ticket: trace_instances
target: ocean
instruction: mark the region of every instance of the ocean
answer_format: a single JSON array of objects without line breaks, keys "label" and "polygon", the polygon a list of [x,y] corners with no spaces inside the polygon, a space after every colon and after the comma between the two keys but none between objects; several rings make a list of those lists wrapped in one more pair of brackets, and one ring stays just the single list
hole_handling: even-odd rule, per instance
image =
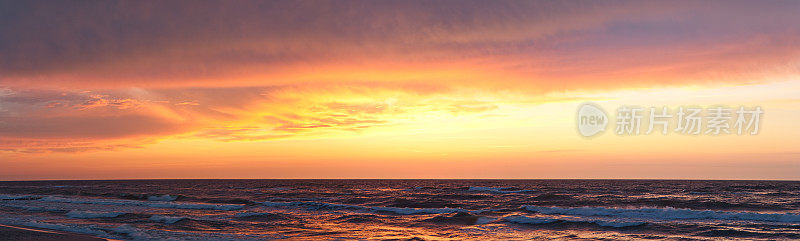
[{"label": "ocean", "polygon": [[0,223],[68,231],[121,240],[426,240],[708,240],[731,239],[753,240],[800,239],[800,182],[776,181],[631,180],[114,180],[110,181],[42,181],[0,182]]}]

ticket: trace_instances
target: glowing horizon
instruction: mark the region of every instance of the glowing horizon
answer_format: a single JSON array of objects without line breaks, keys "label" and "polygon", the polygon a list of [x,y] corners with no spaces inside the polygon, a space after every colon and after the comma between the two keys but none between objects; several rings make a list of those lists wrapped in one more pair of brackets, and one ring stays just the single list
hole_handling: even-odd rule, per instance
[{"label": "glowing horizon", "polygon": [[[548,2],[392,2],[350,1],[345,3],[289,1],[245,2],[233,6],[210,2],[165,6],[148,1],[102,2],[89,5],[35,1],[2,3],[0,11],[0,103],[0,180],[186,178],[639,178],[800,180],[800,150],[793,144],[800,134],[800,48],[800,27],[787,23],[800,22],[799,2],[598,2],[570,3]],[[611,131],[590,140],[577,135],[574,117],[579,104],[587,101],[601,104],[610,115],[620,105],[663,106],[759,106],[766,110],[759,135],[692,136],[668,135],[617,136]]]}]

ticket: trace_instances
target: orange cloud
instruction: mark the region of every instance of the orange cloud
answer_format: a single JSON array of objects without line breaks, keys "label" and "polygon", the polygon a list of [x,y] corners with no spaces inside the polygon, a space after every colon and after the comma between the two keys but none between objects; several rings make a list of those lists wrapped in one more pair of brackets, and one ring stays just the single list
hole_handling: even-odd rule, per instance
[{"label": "orange cloud", "polygon": [[318,135],[331,132],[358,132],[369,129],[407,124],[424,115],[468,115],[496,110],[496,104],[488,101],[476,101],[471,98],[453,96],[458,90],[431,84],[392,84],[362,83],[358,84],[332,84],[259,87],[157,89],[112,90],[103,92],[84,91],[26,90],[9,89],[0,99],[5,109],[0,110],[0,135],[6,143],[19,142],[4,150],[31,152],[53,151],[108,150],[119,147],[138,146],[165,137],[203,138],[227,141],[277,139]]},{"label": "orange cloud", "polygon": [[[687,99],[687,96],[710,96],[718,105],[742,100],[750,91],[731,92],[725,88],[706,93],[691,92],[695,89],[764,84],[750,102],[797,96],[797,84],[778,84],[800,74],[800,2],[630,1],[630,2],[586,2],[466,1],[238,1],[234,3],[182,1],[74,2],[0,1],[0,155],[23,159],[53,160],[60,153],[92,152],[97,160],[127,160],[129,166],[141,161],[136,155],[159,156],[168,165],[177,156],[211,162],[212,157],[198,156],[197,147],[218,151],[213,158],[243,157],[255,162],[263,158],[304,161],[312,167],[325,158],[335,159],[328,165],[360,168],[379,158],[396,162],[382,168],[397,174],[397,167],[414,162],[416,169],[435,174],[466,158],[475,172],[488,170],[493,161],[533,169],[551,164],[537,159],[567,157],[575,162],[552,170],[567,170],[574,166],[587,166],[586,172],[624,156],[628,147],[636,147],[635,160],[667,147],[698,149],[686,156],[701,156],[698,147],[713,147],[706,139],[687,141],[680,136],[647,141],[615,139],[589,146],[575,135],[571,103],[586,100],[612,102],[624,98],[658,104],[665,99]],[[791,131],[752,139],[714,139],[728,142],[738,151],[759,149],[774,153],[790,150]],[[796,112],[770,113],[773,125],[789,126]],[[596,153],[607,161],[591,165],[579,161]],[[796,102],[775,103],[777,111],[797,110]],[[524,178],[525,168],[508,171]],[[647,91],[668,87],[668,94]],[[431,166],[423,161],[448,160]]]}]

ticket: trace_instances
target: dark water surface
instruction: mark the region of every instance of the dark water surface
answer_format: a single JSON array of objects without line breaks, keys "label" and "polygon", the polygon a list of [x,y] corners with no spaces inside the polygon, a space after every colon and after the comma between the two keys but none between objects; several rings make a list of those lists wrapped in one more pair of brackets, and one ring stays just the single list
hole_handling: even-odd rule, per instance
[{"label": "dark water surface", "polygon": [[736,239],[751,240],[800,239],[800,182],[761,181],[615,180],[129,180],[110,181],[66,181],[0,182],[0,223],[63,230],[122,240],[256,240],[271,239],[316,240],[334,239],[417,240],[443,240],[486,239],[511,240],[545,239],[568,240],[582,239],[701,240]]}]

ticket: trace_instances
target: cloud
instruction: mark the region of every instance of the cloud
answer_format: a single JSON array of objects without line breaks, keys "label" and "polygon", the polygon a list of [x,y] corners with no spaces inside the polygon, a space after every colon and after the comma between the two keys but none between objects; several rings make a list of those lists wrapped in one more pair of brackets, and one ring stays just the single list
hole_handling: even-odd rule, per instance
[{"label": "cloud", "polygon": [[15,137],[41,139],[68,139],[72,138],[85,139],[94,139],[117,138],[148,135],[159,135],[168,134],[181,129],[179,124],[150,116],[136,115],[121,115],[119,116],[76,116],[54,117],[35,117],[31,116],[19,117],[1,117],[0,135],[7,137]]},{"label": "cloud", "polygon": [[351,1],[345,4],[335,1],[239,1],[235,4],[213,1],[175,1],[168,3],[150,1],[65,3],[45,1],[2,2],[0,16],[0,85],[31,87],[55,86],[84,89],[130,87],[159,88],[269,86],[363,82],[402,82],[410,85],[440,82],[450,85],[485,87],[510,90],[559,91],[564,89],[637,87],[652,85],[677,85],[701,82],[743,82],[796,72],[799,53],[795,46],[800,34],[800,27],[790,24],[800,20],[796,13],[800,6],[796,1],[738,2],[653,1],[607,2],[435,1]]},{"label": "cloud", "polygon": [[204,138],[221,141],[257,141],[281,139],[292,137],[292,134],[264,134],[266,133],[270,133],[270,130],[256,127],[232,127],[228,128],[209,128],[201,130],[191,135],[191,137]]},{"label": "cloud", "polygon": [[100,95],[94,95],[91,99],[76,107],[82,109],[86,109],[106,107],[110,107],[119,109],[123,109],[136,108],[141,104],[136,100],[128,98],[129,99],[107,99],[108,96]]},{"label": "cloud", "polygon": [[502,108],[508,105],[526,106],[547,101],[548,94],[572,90],[597,90],[725,83],[751,83],[797,76],[800,65],[800,24],[800,3],[794,1],[742,2],[652,1],[611,2],[438,1],[238,1],[234,4],[218,1],[108,1],[98,2],[4,1],[0,3],[0,99],[0,133],[7,143],[27,143],[4,149],[22,151],[90,151],[139,146],[166,137],[177,136],[227,141],[280,139],[316,135],[327,132],[356,132],[400,126],[432,119],[459,116],[503,117]]},{"label": "cloud", "polygon": [[38,153],[43,152],[76,152],[98,150],[111,150],[119,148],[137,146],[144,143],[152,142],[152,138],[156,138],[186,132],[189,123],[184,120],[157,112],[158,106],[114,92],[102,94],[90,91],[66,91],[47,89],[8,89],[0,98],[0,141],[5,151]]},{"label": "cloud", "polygon": [[497,109],[496,103],[472,100],[471,96],[453,97],[459,89],[447,88],[434,84],[382,84],[365,82],[357,84],[306,84],[264,87],[188,88],[146,89],[138,88],[97,91],[38,89],[8,89],[0,98],[0,135],[6,144],[4,150],[29,153],[99,151],[141,146],[168,137],[210,139],[224,141],[245,141],[311,137],[338,132],[355,132],[403,125],[429,114],[457,115],[485,114]]},{"label": "cloud", "polygon": [[[296,137],[306,137],[332,132],[358,132],[370,129],[390,127],[404,124],[411,121],[421,114],[439,113],[456,115],[477,113],[493,110],[493,108],[472,108],[466,111],[470,104],[475,105],[474,101],[441,99],[452,94],[456,90],[430,85],[381,84],[369,83],[351,84],[332,85],[327,84],[311,85],[276,86],[265,88],[223,88],[193,89],[189,91],[178,91],[182,95],[188,93],[202,105],[193,106],[190,115],[200,115],[208,124],[203,128],[195,132],[190,136],[228,141],[282,139]],[[239,97],[214,99],[237,91],[243,92]],[[160,93],[179,93],[170,90]]]},{"label": "cloud", "polygon": [[[111,151],[120,149],[135,148],[140,148],[141,146],[126,144],[104,144],[92,142],[81,142],[60,140],[42,141],[21,140],[17,139],[0,138],[0,152],[8,152],[28,154],[59,153],[75,153],[99,151]],[[140,139],[136,141],[140,145],[152,143],[152,140]]]}]

